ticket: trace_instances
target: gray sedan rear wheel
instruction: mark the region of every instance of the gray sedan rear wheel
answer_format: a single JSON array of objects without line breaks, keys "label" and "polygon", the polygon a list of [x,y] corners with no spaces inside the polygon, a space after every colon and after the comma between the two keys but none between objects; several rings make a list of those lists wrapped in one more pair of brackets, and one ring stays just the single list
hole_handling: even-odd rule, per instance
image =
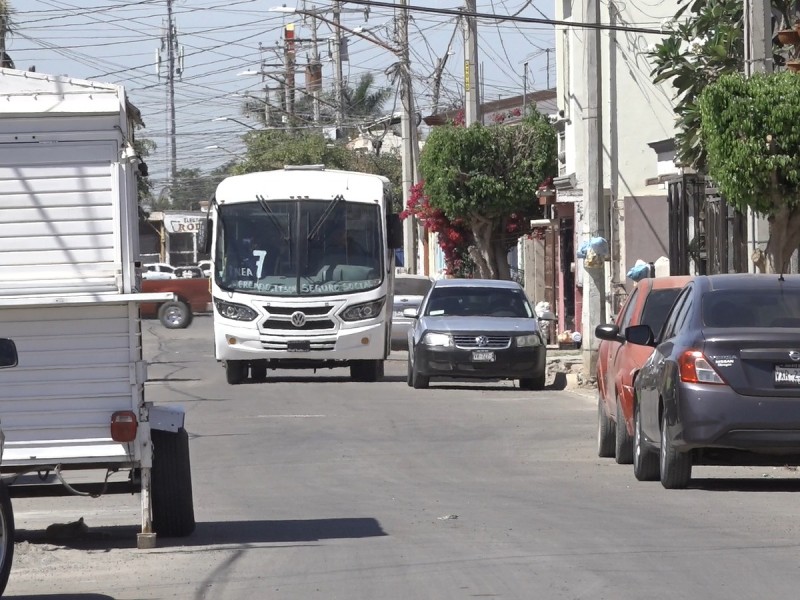
[{"label": "gray sedan rear wheel", "polygon": [[690,452],[679,452],[673,447],[667,431],[666,411],[662,416],[660,458],[660,477],[663,487],[667,489],[681,489],[687,487],[691,479],[692,463]]}]

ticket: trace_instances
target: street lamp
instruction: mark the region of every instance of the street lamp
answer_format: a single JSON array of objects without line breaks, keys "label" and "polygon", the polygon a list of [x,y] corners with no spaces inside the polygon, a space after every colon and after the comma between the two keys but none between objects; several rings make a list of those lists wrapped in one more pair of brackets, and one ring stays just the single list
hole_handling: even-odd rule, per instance
[{"label": "street lamp", "polygon": [[258,130],[260,129],[249,124],[239,120],[231,117],[219,117],[211,119],[214,121],[232,121],[249,128],[253,130]]}]

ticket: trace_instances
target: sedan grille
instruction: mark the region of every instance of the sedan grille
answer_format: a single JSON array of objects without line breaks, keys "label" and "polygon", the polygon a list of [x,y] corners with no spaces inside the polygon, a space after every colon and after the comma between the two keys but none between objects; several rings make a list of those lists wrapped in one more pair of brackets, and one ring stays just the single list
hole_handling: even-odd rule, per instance
[{"label": "sedan grille", "polygon": [[502,336],[479,334],[472,334],[468,335],[461,334],[452,336],[456,347],[462,349],[505,349],[509,347],[511,342],[510,336]]}]

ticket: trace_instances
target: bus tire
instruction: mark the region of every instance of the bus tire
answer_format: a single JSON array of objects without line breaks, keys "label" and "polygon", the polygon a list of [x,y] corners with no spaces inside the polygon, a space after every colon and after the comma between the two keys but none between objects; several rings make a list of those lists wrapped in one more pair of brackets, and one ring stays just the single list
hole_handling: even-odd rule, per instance
[{"label": "bus tire", "polygon": [[187,327],[191,324],[193,315],[189,306],[185,303],[181,301],[171,301],[163,304],[159,307],[158,314],[158,318],[164,327],[170,329],[182,329]]},{"label": "bus tire", "polygon": [[15,530],[13,512],[11,501],[6,485],[0,482],[0,537],[0,570],[0,597],[5,589],[9,578],[14,552],[14,540]]},{"label": "bus tire", "polygon": [[226,360],[224,366],[225,366],[226,378],[228,384],[233,385],[237,385],[243,382],[246,376],[247,370],[247,362],[238,360]]},{"label": "bus tire", "polygon": [[261,382],[266,381],[267,377],[267,360],[258,360],[250,362],[250,371],[251,379],[256,382]]},{"label": "bus tire", "polygon": [[382,374],[383,360],[366,360],[362,361],[353,361],[350,366],[351,377],[354,381],[365,382],[375,382],[379,380]]},{"label": "bus tire", "polygon": [[188,434],[183,427],[176,432],[152,430],[151,437],[153,448],[153,459],[151,475],[151,488],[153,527],[156,534],[168,537],[184,537],[190,535],[195,528]]}]

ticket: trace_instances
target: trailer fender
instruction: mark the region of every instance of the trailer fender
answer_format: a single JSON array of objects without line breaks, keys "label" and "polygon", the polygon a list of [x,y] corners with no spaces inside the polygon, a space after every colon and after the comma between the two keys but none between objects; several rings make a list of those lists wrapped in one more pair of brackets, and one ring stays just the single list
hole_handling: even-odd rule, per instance
[{"label": "trailer fender", "polygon": [[151,406],[149,408],[149,421],[151,430],[167,431],[175,433],[184,427],[185,416],[185,412],[182,407],[168,406]]}]

